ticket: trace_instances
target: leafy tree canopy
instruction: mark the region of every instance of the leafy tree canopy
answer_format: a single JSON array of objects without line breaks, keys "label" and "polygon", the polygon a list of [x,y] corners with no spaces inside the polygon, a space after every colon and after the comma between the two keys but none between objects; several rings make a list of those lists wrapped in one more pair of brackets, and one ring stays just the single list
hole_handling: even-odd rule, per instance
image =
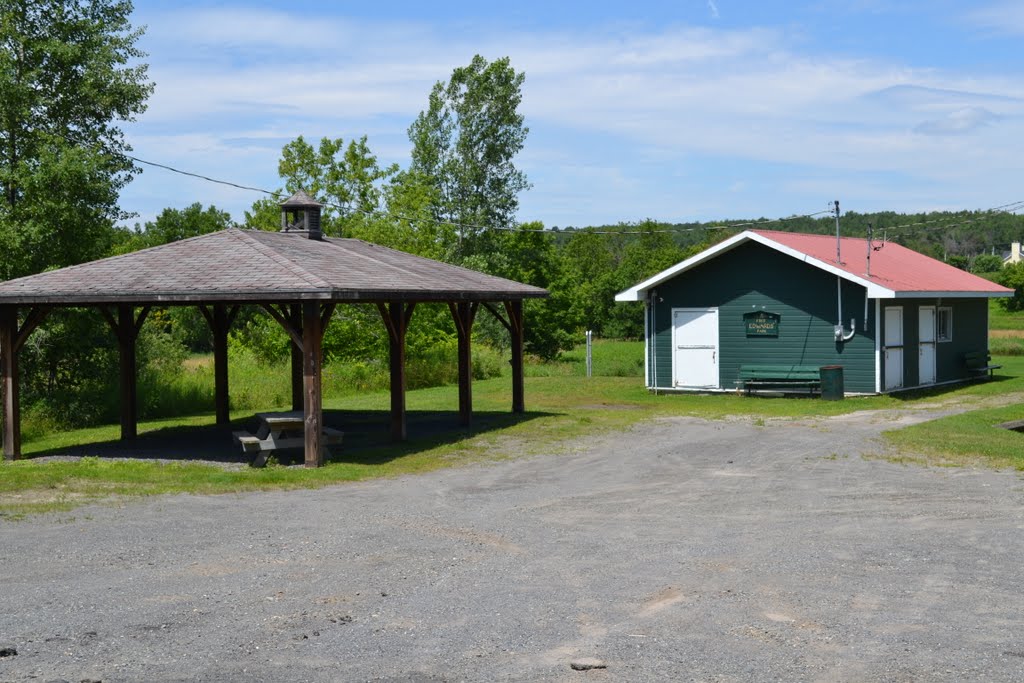
[{"label": "leafy tree canopy", "polygon": [[431,183],[435,191],[434,218],[456,224],[455,261],[463,256],[487,251],[490,233],[471,226],[513,228],[518,207],[518,194],[530,187],[525,174],[514,165],[513,159],[523,148],[528,131],[523,116],[518,110],[522,98],[521,89],[526,75],[513,69],[507,57],[490,62],[477,54],[468,66],[456,68],[447,83],[438,81],[430,92],[428,109],[421,112],[408,131],[413,146],[410,170]]},{"label": "leafy tree canopy", "polygon": [[376,157],[369,148],[366,135],[345,145],[343,138],[322,138],[317,148],[300,136],[284,146],[278,168],[279,174],[286,185],[277,198],[268,198],[256,201],[251,210],[246,212],[246,222],[253,227],[270,230],[280,229],[280,202],[300,189],[325,204],[322,213],[322,227],[327,234],[349,236],[366,225],[381,208],[384,183],[398,172],[398,165],[381,168]]},{"label": "leafy tree canopy", "polygon": [[155,246],[225,229],[232,225],[230,214],[211,206],[205,209],[197,202],[183,209],[166,208],[151,222],[147,222],[141,235],[145,246]]},{"label": "leafy tree canopy", "polygon": [[1008,265],[1001,270],[996,279],[998,283],[1006,287],[1013,288],[1015,292],[1013,297],[998,299],[999,303],[1003,306],[1005,310],[1012,312],[1017,312],[1024,311],[1024,262],[1017,263]]},{"label": "leafy tree canopy", "polygon": [[134,30],[128,21],[133,5],[127,0],[0,0],[0,245],[5,254],[0,277],[9,278],[105,256],[113,242],[113,222],[126,216],[117,206],[118,192],[138,170],[124,155],[129,149],[118,123],[133,120],[144,108],[153,87],[147,79],[147,66],[137,61],[144,56],[135,46],[142,30]]},{"label": "leafy tree canopy", "polygon": [[994,273],[1000,271],[1003,266],[1003,261],[1001,257],[993,254],[979,254],[973,261],[971,265],[971,271],[975,273]]}]

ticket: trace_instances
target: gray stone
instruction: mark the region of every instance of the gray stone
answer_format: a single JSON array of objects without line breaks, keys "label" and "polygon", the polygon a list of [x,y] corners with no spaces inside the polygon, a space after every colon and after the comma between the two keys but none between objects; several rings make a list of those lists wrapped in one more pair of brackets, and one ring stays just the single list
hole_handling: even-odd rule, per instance
[{"label": "gray stone", "polygon": [[12,644],[4,643],[0,643],[0,657],[10,657],[14,656],[18,654],[16,647]]}]

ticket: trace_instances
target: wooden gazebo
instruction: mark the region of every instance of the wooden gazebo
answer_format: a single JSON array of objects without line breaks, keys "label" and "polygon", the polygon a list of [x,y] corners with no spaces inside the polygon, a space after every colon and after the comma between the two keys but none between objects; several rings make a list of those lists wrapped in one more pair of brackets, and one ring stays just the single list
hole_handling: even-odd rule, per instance
[{"label": "wooden gazebo", "polygon": [[[135,341],[152,306],[197,305],[213,331],[217,425],[229,424],[227,336],[240,304],[259,305],[284,327],[292,341],[292,409],[304,411],[306,466],[322,465],[321,341],[337,303],[376,303],[390,338],[391,432],[394,440],[406,439],[405,380],[405,334],[416,305],[425,302],[448,303],[458,334],[459,402],[460,422],[469,425],[472,410],[470,337],[475,316],[481,305],[495,315],[511,333],[512,412],[524,412],[523,361],[523,300],[548,295],[546,290],[353,239],[323,237],[319,230],[319,212],[314,210],[291,222],[283,219],[282,232],[229,229],[122,255],[0,283],[0,373],[3,385],[3,450],[6,460],[21,457],[17,353],[31,333],[54,307],[97,307],[115,334],[120,351],[121,439],[136,437],[137,414]],[[281,205],[285,212],[301,213],[304,196]]]}]

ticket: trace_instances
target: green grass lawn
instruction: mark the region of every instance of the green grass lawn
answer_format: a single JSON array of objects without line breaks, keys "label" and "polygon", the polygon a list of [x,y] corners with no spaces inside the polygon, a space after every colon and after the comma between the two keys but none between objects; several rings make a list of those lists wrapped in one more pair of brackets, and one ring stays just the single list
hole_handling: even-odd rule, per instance
[{"label": "green grass lawn", "polygon": [[989,328],[992,330],[1017,330],[1024,331],[1024,312],[1009,312],[1004,309],[997,299],[989,299]]},{"label": "green grass lawn", "polygon": [[[70,509],[92,501],[171,493],[210,494],[321,486],[342,482],[399,475],[504,458],[566,452],[578,438],[627,427],[655,417],[685,415],[716,419],[739,414],[756,418],[799,418],[887,408],[910,408],[939,399],[959,402],[1024,391],[1024,357],[999,358],[1004,367],[997,381],[888,396],[853,397],[831,402],[813,398],[768,398],[731,394],[649,394],[642,384],[642,343],[607,342],[595,344],[594,367],[599,376],[583,377],[581,350],[557,365],[528,365],[525,416],[511,415],[510,379],[505,377],[473,382],[474,428],[457,429],[453,417],[458,405],[457,387],[449,386],[410,391],[407,398],[408,411],[429,425],[450,424],[450,428],[420,429],[410,422],[410,440],[398,446],[387,442],[385,428],[371,438],[346,437],[346,447],[323,468],[281,467],[231,469],[185,461],[166,464],[144,460],[117,460],[93,457],[70,461],[34,462],[32,456],[59,453],[68,447],[117,442],[118,425],[34,435],[24,441],[25,460],[0,465],[0,515],[11,516]],[[212,413],[193,416],[140,422],[140,438],[160,439],[184,432],[227,441],[227,434],[210,430]],[[369,412],[386,424],[389,401],[388,392],[369,391],[333,396],[325,400],[325,411]],[[961,443],[940,431],[929,433],[941,420],[887,435],[896,445],[920,451]],[[970,441],[978,446],[970,455],[1005,452],[1008,436],[1024,438],[1012,433],[989,434],[979,427]],[[240,426],[254,411],[248,408],[231,414]],[[264,405],[261,410],[285,410],[280,403]],[[963,428],[953,423],[952,432]]]},{"label": "green grass lawn", "polygon": [[975,465],[999,468],[1011,468],[1024,471],[1024,434],[996,427],[1000,423],[1024,419],[1024,405],[1017,404],[998,408],[972,411],[904,428],[882,433],[888,442],[897,447],[901,454],[897,459],[952,466]]}]

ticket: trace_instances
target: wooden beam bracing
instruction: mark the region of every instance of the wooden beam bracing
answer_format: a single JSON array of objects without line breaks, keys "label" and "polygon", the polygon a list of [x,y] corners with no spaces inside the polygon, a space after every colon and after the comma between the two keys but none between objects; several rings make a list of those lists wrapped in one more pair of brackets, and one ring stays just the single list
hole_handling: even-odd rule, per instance
[{"label": "wooden beam bracing", "polygon": [[[289,335],[294,343],[301,351],[303,344],[303,329],[301,324],[297,327],[294,325],[292,312],[283,305],[281,310],[269,303],[260,303],[260,307],[271,315],[282,327]],[[293,304],[293,309],[300,306],[298,304]]]},{"label": "wooden beam bracing", "polygon": [[494,305],[488,302],[483,302],[483,306],[510,332],[513,330],[511,324]]},{"label": "wooden beam bracing", "polygon": [[209,307],[205,304],[199,304],[197,307],[200,312],[208,324],[209,328],[213,331],[215,327],[215,323],[213,317],[213,315]]},{"label": "wooden beam bracing", "polygon": [[330,302],[322,306],[320,318],[321,318],[321,334],[325,333],[331,319],[334,313],[336,306],[336,302]]},{"label": "wooden beam bracing", "polygon": [[15,352],[20,351],[31,334],[45,319],[49,315],[50,309],[46,307],[37,306],[32,308],[29,312],[17,333],[14,343],[14,348]]},{"label": "wooden beam bracing", "polygon": [[152,307],[147,305],[143,307],[134,323],[133,329],[133,333],[136,338],[141,331],[142,325],[143,325],[150,312]]}]

